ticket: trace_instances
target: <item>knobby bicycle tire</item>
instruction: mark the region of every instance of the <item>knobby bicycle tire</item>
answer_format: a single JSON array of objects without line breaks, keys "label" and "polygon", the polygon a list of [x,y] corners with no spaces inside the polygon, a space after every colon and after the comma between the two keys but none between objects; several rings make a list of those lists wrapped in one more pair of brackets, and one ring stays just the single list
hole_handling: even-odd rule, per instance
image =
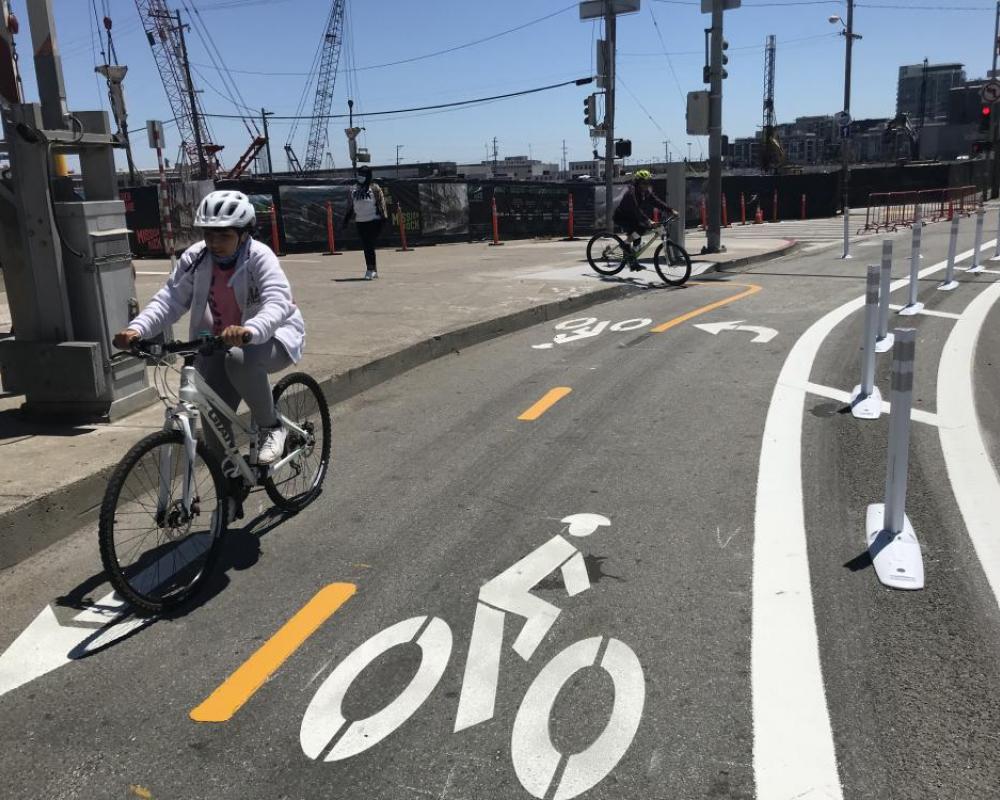
[{"label": "knobby bicycle tire", "polygon": [[[132,499],[121,497],[129,478],[147,455],[162,447],[174,447],[179,457],[185,452],[184,437],[179,430],[161,430],[146,436],[132,447],[116,467],[109,480],[101,506],[99,525],[99,545],[101,558],[109,581],[118,594],[138,612],[148,614],[159,613],[178,606],[193,595],[212,572],[228,522],[227,484],[218,459],[201,440],[197,443],[196,456],[207,468],[215,499],[215,509],[198,513],[191,520],[179,519],[176,524],[167,522],[184,515],[177,499],[166,511],[159,514],[132,494]],[[147,529],[154,535],[151,550],[140,550],[142,542],[132,550],[141,556],[133,563],[123,563],[125,544],[140,537],[118,541],[115,534],[135,531],[121,525],[126,516],[143,516],[148,512],[155,527]],[[144,482],[157,493],[160,479],[158,472],[154,480],[143,463],[144,475],[137,478],[140,483]],[[192,522],[208,521],[207,530],[191,533]],[[204,500],[201,496],[202,482],[195,486],[199,510]],[[175,529],[187,523],[188,533],[179,535]],[[119,508],[134,501],[135,510],[123,511]],[[160,564],[175,570],[162,575]],[[172,478],[170,484],[173,498]]]}]

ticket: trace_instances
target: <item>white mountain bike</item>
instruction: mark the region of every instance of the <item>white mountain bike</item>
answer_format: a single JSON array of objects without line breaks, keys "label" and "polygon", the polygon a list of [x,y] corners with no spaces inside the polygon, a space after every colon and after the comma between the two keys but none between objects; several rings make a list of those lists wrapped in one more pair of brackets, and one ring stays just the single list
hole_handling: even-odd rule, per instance
[{"label": "white mountain bike", "polygon": [[[262,485],[275,505],[288,512],[298,511],[318,496],[329,465],[331,432],[329,409],[320,385],[306,373],[286,374],[272,389],[277,416],[288,432],[284,454],[270,466],[257,463],[257,426],[240,419],[194,369],[196,355],[208,355],[227,347],[219,337],[206,337],[193,341],[162,344],[148,341],[134,342],[131,355],[155,361],[154,380],[166,408],[164,429],[149,435],[133,446],[111,474],[101,508],[99,528],[100,554],[112,587],[140,613],[158,613],[176,606],[191,597],[212,571],[229,520],[230,497],[239,505],[254,486]],[[183,354],[179,391],[174,398],[167,380],[165,356]],[[199,424],[203,419],[226,449],[222,458],[198,438]],[[249,455],[244,457],[233,434],[223,425],[223,418],[249,437]]]}]

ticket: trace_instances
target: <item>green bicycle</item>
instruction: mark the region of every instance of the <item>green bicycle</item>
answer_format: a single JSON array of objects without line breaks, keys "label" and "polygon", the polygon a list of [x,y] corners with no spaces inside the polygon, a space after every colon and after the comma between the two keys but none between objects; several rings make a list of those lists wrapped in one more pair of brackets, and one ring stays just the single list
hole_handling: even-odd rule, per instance
[{"label": "green bicycle", "polygon": [[667,228],[668,219],[652,228],[640,241],[637,247],[627,246],[623,237],[610,233],[598,233],[591,238],[587,246],[587,260],[596,272],[604,276],[615,276],[628,265],[632,270],[640,270],[645,268],[639,260],[643,253],[656,241],[660,241],[653,256],[655,270],[666,284],[673,286],[682,286],[688,279],[691,272],[691,260],[689,254],[679,245],[669,238]]}]

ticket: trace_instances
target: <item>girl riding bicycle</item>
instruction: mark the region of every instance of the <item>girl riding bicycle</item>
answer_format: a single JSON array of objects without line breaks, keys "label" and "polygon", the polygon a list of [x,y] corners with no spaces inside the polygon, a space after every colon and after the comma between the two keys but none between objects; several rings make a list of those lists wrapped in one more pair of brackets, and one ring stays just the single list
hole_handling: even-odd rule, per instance
[{"label": "girl riding bicycle", "polygon": [[256,221],[254,208],[245,194],[234,191],[213,191],[200,202],[194,223],[202,232],[204,240],[186,249],[164,287],[154,296],[145,309],[114,337],[114,345],[127,350],[135,340],[151,338],[190,311],[190,339],[209,333],[221,337],[231,349],[197,358],[195,367],[211,388],[235,410],[244,399],[261,433],[258,463],[271,464],[282,456],[287,434],[277,418],[268,375],[282,370],[301,359],[305,336],[304,320],[292,297],[291,286],[272,249],[252,237]]},{"label": "girl riding bicycle", "polygon": [[[651,174],[649,170],[642,169],[635,172],[632,181],[614,212],[613,221],[626,232],[626,254],[631,255],[632,245],[640,240],[641,236],[652,228],[654,224],[647,214],[646,209],[650,206],[660,207],[669,217],[676,212],[656,195],[650,186]],[[630,258],[630,270],[635,271],[644,268]]]}]

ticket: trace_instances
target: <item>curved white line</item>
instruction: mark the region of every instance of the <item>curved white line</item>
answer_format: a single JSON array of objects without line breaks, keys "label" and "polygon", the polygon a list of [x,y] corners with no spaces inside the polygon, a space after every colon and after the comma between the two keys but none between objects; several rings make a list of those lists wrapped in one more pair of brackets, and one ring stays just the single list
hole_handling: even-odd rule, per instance
[{"label": "curved white line", "polygon": [[[752,652],[751,656],[754,736],[754,765],[757,800],[790,800],[794,798],[843,798],[822,675],[810,581],[801,472],[802,424],[806,391],[815,358],[824,340],[838,324],[865,305],[864,295],[827,313],[803,334],[786,358],[773,393],[762,440],[757,486],[753,562]],[[948,263],[943,261],[919,271],[919,278],[940,270]],[[890,291],[908,285],[908,277],[892,282]],[[974,253],[970,248],[955,259],[964,260]]]},{"label": "curved white line", "polygon": [[965,525],[995,598],[1000,604],[1000,481],[987,449],[974,401],[973,358],[979,334],[990,310],[1000,297],[1000,280],[993,283],[969,304],[947,339],[940,363],[937,382],[937,408],[939,417],[956,423],[955,427],[939,428],[939,435],[949,479]]}]

